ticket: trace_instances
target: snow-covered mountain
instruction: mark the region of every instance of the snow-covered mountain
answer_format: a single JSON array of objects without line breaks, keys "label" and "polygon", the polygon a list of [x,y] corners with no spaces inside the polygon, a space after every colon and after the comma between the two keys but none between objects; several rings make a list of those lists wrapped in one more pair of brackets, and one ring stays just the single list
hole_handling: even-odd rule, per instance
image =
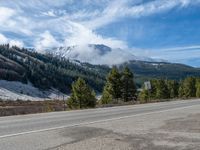
[{"label": "snow-covered mountain", "polygon": [[119,64],[132,60],[152,61],[157,61],[151,58],[135,56],[131,51],[118,48],[113,49],[113,48],[107,46],[102,44],[90,44],[88,45],[79,45],[68,47],[63,47],[55,48],[50,51],[52,53],[56,56],[69,59],[72,60],[78,60],[82,62],[87,62],[93,64],[104,64],[108,65]]}]

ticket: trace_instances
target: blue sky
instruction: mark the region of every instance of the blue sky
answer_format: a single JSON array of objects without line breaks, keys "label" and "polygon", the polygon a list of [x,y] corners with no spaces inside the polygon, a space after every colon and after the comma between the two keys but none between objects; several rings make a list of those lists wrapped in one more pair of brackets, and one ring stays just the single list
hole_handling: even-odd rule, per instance
[{"label": "blue sky", "polygon": [[27,47],[34,47],[39,51],[49,48],[61,46],[81,45],[90,44],[104,44],[114,48],[120,48],[128,51],[138,56],[152,57],[158,59],[164,59],[173,62],[183,63],[197,67],[200,67],[200,0],[81,0],[77,1],[73,0],[18,0],[16,1],[0,0],[0,44],[5,43],[10,43],[11,45],[15,45]]}]

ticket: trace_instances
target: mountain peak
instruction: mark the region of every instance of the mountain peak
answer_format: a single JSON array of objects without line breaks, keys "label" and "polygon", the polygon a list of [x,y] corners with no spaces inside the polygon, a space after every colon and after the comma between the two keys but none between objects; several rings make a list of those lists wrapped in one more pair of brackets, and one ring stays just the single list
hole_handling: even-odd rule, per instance
[{"label": "mountain peak", "polygon": [[86,45],[76,45],[72,46],[62,47],[55,48],[49,51],[54,55],[62,58],[66,58],[72,60],[78,60],[82,62],[87,62],[93,64],[113,65],[120,64],[131,60],[135,60],[152,61],[157,61],[153,59],[146,57],[139,57],[134,55],[130,50],[126,49],[126,50],[119,48],[115,48],[115,49],[103,44],[90,44]]}]

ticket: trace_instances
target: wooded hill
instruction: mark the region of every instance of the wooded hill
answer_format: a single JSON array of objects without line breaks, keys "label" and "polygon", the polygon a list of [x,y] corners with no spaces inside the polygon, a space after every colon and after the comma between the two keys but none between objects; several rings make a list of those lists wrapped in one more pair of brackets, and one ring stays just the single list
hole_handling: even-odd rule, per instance
[{"label": "wooded hill", "polygon": [[101,91],[104,84],[106,74],[110,69],[106,66],[91,65],[86,63],[75,62],[71,62],[68,60],[61,58],[54,57],[50,54],[42,54],[32,51],[25,49],[21,49],[17,47],[9,47],[9,45],[0,45],[0,79],[12,81],[20,81],[25,83],[30,82],[36,87],[43,89],[48,89],[52,87],[60,90],[63,92],[70,92],[71,87],[71,83],[79,77],[83,78],[87,83],[97,91]]},{"label": "wooded hill", "polygon": [[140,85],[145,81],[147,80],[156,79],[165,79],[176,80],[178,81],[186,78],[187,77],[192,77],[190,76],[199,77],[200,75],[200,68],[196,68],[182,64],[177,63],[161,62],[153,62],[139,61],[135,61],[133,60],[120,65],[121,70],[126,66],[133,72],[135,73],[136,83]]},{"label": "wooded hill", "polygon": [[[84,63],[77,61],[71,61],[60,57],[56,57],[51,54],[44,54],[38,53],[33,50],[15,47],[11,47],[7,44],[8,45],[0,45],[0,79],[12,81],[19,81],[25,83],[31,82],[34,86],[43,89],[56,88],[65,93],[70,92],[71,88],[71,83],[79,77],[83,78],[94,90],[98,92],[102,92],[103,87],[105,83],[107,74],[110,70],[109,66],[103,65],[93,65],[88,63]],[[188,66],[181,64],[170,63],[164,62],[154,62],[134,61],[130,61],[123,64],[117,65],[121,71],[126,65],[134,74],[137,87],[141,87],[143,81],[156,78],[181,80],[189,76],[200,76],[200,69]]]}]

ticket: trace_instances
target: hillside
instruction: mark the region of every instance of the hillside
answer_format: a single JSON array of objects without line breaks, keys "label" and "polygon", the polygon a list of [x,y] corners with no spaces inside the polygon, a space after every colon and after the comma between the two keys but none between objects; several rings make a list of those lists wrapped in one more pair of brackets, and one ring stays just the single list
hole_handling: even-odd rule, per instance
[{"label": "hillside", "polygon": [[34,101],[43,100],[60,99],[60,100],[64,98],[62,97],[67,98],[68,96],[68,95],[61,92],[55,89],[43,90],[41,90],[33,86],[31,83],[25,84],[21,82],[17,81],[12,81],[0,80],[0,100],[29,100]]},{"label": "hillside", "polygon": [[119,65],[119,68],[124,68],[122,67],[127,66],[133,71],[134,71],[136,79],[137,79],[137,83],[140,84],[144,81],[147,80],[154,78],[160,78],[169,79],[180,80],[185,78],[189,76],[200,76],[200,69],[198,68],[196,68],[182,64],[175,63],[161,62],[156,62],[138,61],[133,60]]},{"label": "hillside", "polygon": [[54,88],[58,89],[63,92],[70,92],[71,84],[74,80],[80,77],[84,78],[89,84],[92,87],[97,91],[101,91],[105,80],[105,76],[108,72],[109,68],[105,66],[92,65],[85,63],[75,62],[71,62],[67,59],[54,57],[50,54],[44,55],[33,51],[29,51],[25,49],[21,49],[17,47],[9,47],[9,45],[2,45],[0,48],[0,79],[11,81],[19,81],[25,83],[30,82],[36,87],[43,89],[47,89]]},{"label": "hillside", "polygon": [[[104,85],[106,76],[110,69],[108,66],[102,65],[95,65],[74,60],[72,61],[62,57],[55,56],[51,54],[41,54],[34,51],[33,50],[21,49],[17,47],[9,47],[9,45],[0,45],[0,80],[17,81],[24,83],[30,83],[37,88],[44,90],[53,89],[57,89],[62,92],[66,93],[70,93],[71,83],[79,77],[84,78],[89,85],[98,92],[101,92]],[[188,66],[181,64],[170,63],[164,62],[151,62],[135,60],[132,60],[117,66],[121,69],[125,66],[128,66],[134,73],[136,82],[138,87],[140,87],[144,81],[154,78],[160,78],[180,80],[188,76],[200,76],[200,69]]]}]

